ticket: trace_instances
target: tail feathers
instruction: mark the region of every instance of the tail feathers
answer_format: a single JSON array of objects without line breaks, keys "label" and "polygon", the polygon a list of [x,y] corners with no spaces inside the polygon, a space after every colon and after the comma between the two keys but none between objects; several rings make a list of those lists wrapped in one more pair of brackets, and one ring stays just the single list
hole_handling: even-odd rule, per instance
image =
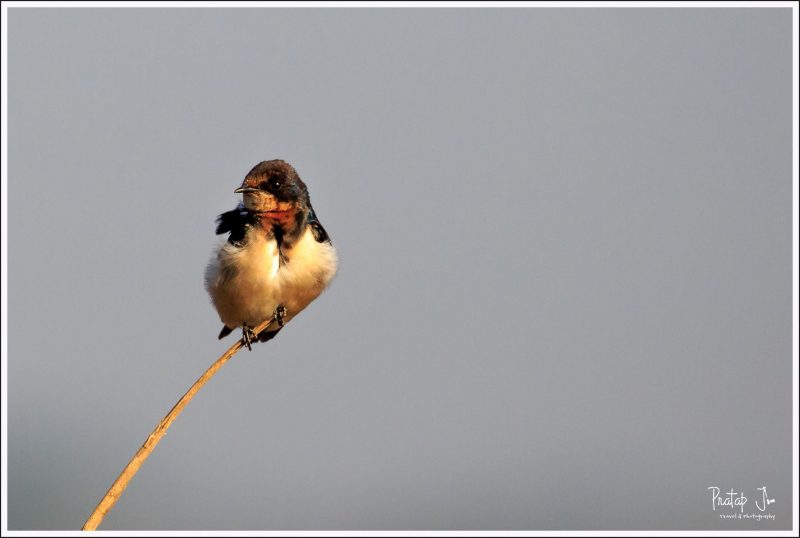
[{"label": "tail feathers", "polygon": [[262,342],[266,342],[270,340],[276,336],[281,329],[282,328],[278,328],[277,330],[270,331],[266,331],[262,332],[259,336],[259,341]]},{"label": "tail feathers", "polygon": [[218,336],[218,339],[221,339],[229,335],[233,330],[233,329],[225,325],[223,325],[223,327]]},{"label": "tail feathers", "polygon": [[[258,339],[259,342],[266,342],[274,338],[281,329],[280,327],[276,330],[262,332],[259,336]],[[218,336],[218,339],[226,338],[234,329],[224,325]]]}]

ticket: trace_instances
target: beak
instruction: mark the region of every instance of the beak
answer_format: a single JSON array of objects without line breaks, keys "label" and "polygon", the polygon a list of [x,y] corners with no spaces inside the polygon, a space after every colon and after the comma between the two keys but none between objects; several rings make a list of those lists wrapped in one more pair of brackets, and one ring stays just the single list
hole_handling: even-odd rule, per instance
[{"label": "beak", "polygon": [[236,193],[247,193],[256,192],[260,189],[249,187],[240,187],[233,192]]}]

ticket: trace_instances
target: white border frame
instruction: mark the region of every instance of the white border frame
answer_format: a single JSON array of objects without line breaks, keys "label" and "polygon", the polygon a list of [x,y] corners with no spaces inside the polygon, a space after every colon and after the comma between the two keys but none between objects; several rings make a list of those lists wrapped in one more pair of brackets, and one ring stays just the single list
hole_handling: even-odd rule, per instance
[{"label": "white border frame", "polygon": [[[793,278],[793,498],[792,530],[780,531],[512,531],[182,531],[94,531],[100,536],[281,536],[300,537],[305,536],[356,537],[379,536],[393,537],[448,536],[483,537],[506,536],[597,536],[604,537],[625,536],[798,536],[798,506],[800,502],[798,484],[798,226],[798,73],[798,4],[794,2],[768,1],[728,2],[689,2],[685,1],[665,2],[594,2],[578,1],[572,2],[444,1],[331,2],[325,1],[275,2],[165,1],[157,2],[85,1],[63,2],[45,1],[29,2],[3,1],[0,17],[2,37],[2,100],[0,112],[2,118],[0,160],[0,182],[1,212],[0,255],[2,262],[0,277],[1,354],[0,371],[2,378],[2,411],[1,420],[2,478],[0,485],[0,530],[3,536],[43,536],[48,537],[81,535],[81,531],[9,531],[7,507],[8,491],[7,475],[8,375],[8,304],[7,300],[8,282],[7,267],[8,245],[8,115],[7,57],[8,8],[75,8],[88,7],[139,8],[242,7],[327,8],[347,7],[398,8],[502,8],[506,7],[613,8],[674,8],[685,7],[791,8],[793,13],[793,219]],[[90,499],[86,515],[92,510]]]}]

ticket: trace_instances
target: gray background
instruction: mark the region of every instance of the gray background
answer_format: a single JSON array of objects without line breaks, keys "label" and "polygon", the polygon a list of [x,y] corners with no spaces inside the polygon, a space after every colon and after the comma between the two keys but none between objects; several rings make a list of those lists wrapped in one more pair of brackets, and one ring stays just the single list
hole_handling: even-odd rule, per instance
[{"label": "gray background", "polygon": [[[256,162],[280,156],[294,164],[310,187],[314,205],[340,251],[342,269],[329,290],[271,343],[240,354],[192,401],[102,525],[104,529],[771,529],[791,527],[791,11],[787,9],[425,9],[118,9],[9,9],[9,526],[13,529],[77,529],[141,442],[187,387],[232,341],[216,341],[220,323],[203,290],[203,269],[215,244],[214,217],[237,203],[233,190]],[[744,490],[753,513],[757,486],[768,486],[775,522],[720,521],[706,487]]]}]

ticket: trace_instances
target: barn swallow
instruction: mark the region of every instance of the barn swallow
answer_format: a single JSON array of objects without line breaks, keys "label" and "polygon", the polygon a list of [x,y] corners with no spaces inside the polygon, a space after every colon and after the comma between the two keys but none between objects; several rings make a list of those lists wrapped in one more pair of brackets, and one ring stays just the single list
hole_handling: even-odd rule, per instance
[{"label": "barn swallow", "polygon": [[318,219],[312,207],[307,187],[293,167],[282,159],[260,162],[248,173],[240,187],[233,192],[243,194],[243,200],[237,207],[218,216],[216,234],[229,234],[226,242],[214,253],[205,273],[205,286],[224,325],[218,337],[223,338],[240,326],[248,349],[256,339],[253,328],[269,318],[277,319],[278,327],[259,334],[257,341],[265,342],[275,337],[282,327],[320,295],[336,274],[338,261],[336,251],[326,231]]}]

